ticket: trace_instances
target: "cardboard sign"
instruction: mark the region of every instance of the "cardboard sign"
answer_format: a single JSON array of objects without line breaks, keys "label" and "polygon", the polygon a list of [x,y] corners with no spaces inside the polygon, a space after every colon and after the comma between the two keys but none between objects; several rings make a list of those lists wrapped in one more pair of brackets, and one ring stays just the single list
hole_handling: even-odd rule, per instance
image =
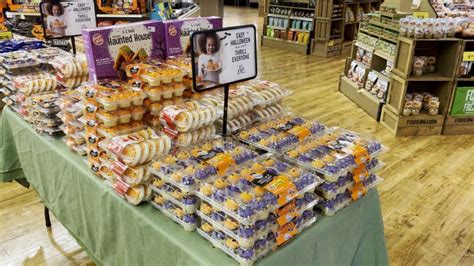
[{"label": "cardboard sign", "polygon": [[426,12],[417,11],[413,12],[413,17],[421,19],[425,19],[429,18],[429,12]]},{"label": "cardboard sign", "polygon": [[93,0],[57,0],[55,1],[45,1],[40,3],[40,11],[45,37],[46,39],[67,37],[72,36],[80,36],[83,29],[97,28],[95,4]]},{"label": "cardboard sign", "polygon": [[257,76],[256,33],[256,29],[254,25],[245,25],[241,26],[195,32],[191,35],[191,51],[193,74],[193,84],[194,90],[198,92],[230,84],[255,78]]}]

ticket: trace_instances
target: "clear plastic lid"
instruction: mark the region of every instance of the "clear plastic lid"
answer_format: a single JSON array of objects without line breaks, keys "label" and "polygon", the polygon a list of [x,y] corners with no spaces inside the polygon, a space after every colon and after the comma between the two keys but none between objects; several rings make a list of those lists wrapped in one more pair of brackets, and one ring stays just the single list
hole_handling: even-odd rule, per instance
[{"label": "clear plastic lid", "polygon": [[238,139],[262,149],[273,152],[281,152],[301,142],[310,137],[319,135],[327,129],[324,125],[317,122],[309,121],[300,117],[292,115],[286,115],[267,121],[261,122],[241,131],[237,135]]},{"label": "clear plastic lid", "polygon": [[356,133],[339,128],[331,128],[322,135],[311,138],[301,144],[295,145],[284,153],[285,157],[289,160],[297,163],[301,166],[323,175],[325,179],[334,181],[338,177],[344,175],[358,166],[365,163],[387,149],[381,143],[369,137],[363,137]]}]

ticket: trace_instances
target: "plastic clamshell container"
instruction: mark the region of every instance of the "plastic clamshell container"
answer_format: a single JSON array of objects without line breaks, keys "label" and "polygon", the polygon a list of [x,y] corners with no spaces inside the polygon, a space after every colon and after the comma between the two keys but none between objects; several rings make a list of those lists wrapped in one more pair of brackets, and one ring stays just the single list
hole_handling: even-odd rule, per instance
[{"label": "plastic clamshell container", "polygon": [[218,248],[224,252],[243,266],[250,266],[254,264],[257,260],[264,257],[270,253],[274,249],[276,249],[276,243],[267,244],[251,257],[249,258],[244,258],[239,255],[236,250],[230,248],[220,241],[212,237],[207,233],[202,230],[203,229],[198,228],[197,231],[202,237],[211,242],[214,247]]},{"label": "plastic clamshell container", "polygon": [[[177,199],[171,195],[168,192],[153,185],[152,186],[152,190],[157,194],[161,195],[165,200],[169,201],[178,206],[186,213],[188,214],[192,214],[196,213],[197,205],[197,198],[195,204],[186,204],[182,201]],[[192,195],[185,195],[189,197],[195,197]]]},{"label": "plastic clamshell container", "polygon": [[210,224],[215,228],[225,233],[229,237],[233,239],[238,242],[241,247],[248,248],[252,248],[255,244],[256,241],[267,235],[271,232],[276,233],[277,229],[278,229],[278,225],[272,226],[267,226],[258,232],[253,235],[252,237],[246,238],[239,236],[238,234],[227,228],[220,222],[215,220],[210,217],[199,211],[196,211],[197,215],[201,218],[201,220]]},{"label": "plastic clamshell container", "polygon": [[[321,212],[323,214],[327,216],[332,216],[338,211],[342,209],[348,205],[353,202],[350,191],[346,189],[344,192],[337,194],[334,198],[325,200],[318,203],[316,206]],[[362,181],[365,186],[368,190],[372,189],[384,180],[375,174],[371,174],[368,178]]]},{"label": "plastic clamshell container", "polygon": [[183,230],[190,232],[196,230],[197,224],[196,226],[196,222],[192,223],[187,223],[182,220],[175,215],[163,206],[153,201],[151,201],[152,206],[162,212],[162,213],[170,218],[179,225],[185,229]]},{"label": "plastic clamshell container", "polygon": [[308,138],[321,135],[326,130],[325,126],[317,122],[307,120],[303,118],[291,115],[285,115],[270,120],[261,122],[241,131],[237,135],[237,139],[260,149],[271,152],[280,153],[297,145]]},{"label": "plastic clamshell container", "polygon": [[119,117],[115,116],[117,115],[106,116],[99,112],[97,112],[96,115],[97,120],[101,123],[107,128],[110,128],[115,126],[118,125]]},{"label": "plastic clamshell container", "polygon": [[186,185],[182,183],[180,183],[171,178],[168,174],[166,174],[162,171],[158,170],[153,167],[150,167],[149,171],[153,174],[162,179],[162,180],[171,184],[178,188],[185,193],[194,193],[197,187],[197,183]]},{"label": "plastic clamshell container", "polygon": [[131,115],[131,119],[135,121],[140,121],[142,120],[144,115],[146,112],[146,110],[142,107],[132,107]]},{"label": "plastic clamshell container", "polygon": [[331,128],[322,135],[307,139],[306,141],[297,146],[295,145],[284,153],[285,158],[305,169],[321,174],[324,179],[330,182],[336,182],[339,176],[343,176],[361,165],[388,149],[376,141],[370,138],[362,137],[356,133],[338,128]]}]

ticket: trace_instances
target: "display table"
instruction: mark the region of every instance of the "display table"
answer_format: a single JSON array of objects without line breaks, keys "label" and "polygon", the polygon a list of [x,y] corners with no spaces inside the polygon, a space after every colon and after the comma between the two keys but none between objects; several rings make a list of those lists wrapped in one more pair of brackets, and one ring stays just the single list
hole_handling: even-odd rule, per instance
[{"label": "display table", "polygon": [[[90,171],[84,162],[84,158],[75,154],[60,140],[49,140],[38,135],[30,125],[10,109],[5,107],[1,118],[0,139],[0,181],[8,181],[24,178],[36,189],[43,202],[69,231],[97,264],[114,265],[226,265],[237,263],[194,232],[186,232],[179,226],[148,204],[133,206],[123,200],[99,178]],[[389,265],[384,240],[383,225],[378,194],[375,190],[369,192],[365,197],[338,213],[333,217],[319,217],[317,223],[303,232],[296,239],[260,261],[260,265]]]}]

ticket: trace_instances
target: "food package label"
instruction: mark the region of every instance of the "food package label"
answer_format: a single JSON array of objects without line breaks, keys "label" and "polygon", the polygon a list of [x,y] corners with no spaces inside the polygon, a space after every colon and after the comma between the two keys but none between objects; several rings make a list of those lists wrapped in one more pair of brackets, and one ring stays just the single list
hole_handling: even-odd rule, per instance
[{"label": "food package label", "polygon": [[294,200],[283,207],[279,209],[276,211],[277,217],[277,223],[281,226],[282,226],[293,220],[299,213]]},{"label": "food package label", "polygon": [[122,63],[130,63],[139,61],[143,61],[147,58],[153,58],[162,59],[165,55],[165,45],[162,22],[150,20],[136,23],[116,25],[94,29],[83,29],[84,46],[88,64],[90,79],[96,81],[102,78],[114,78],[118,77],[121,69]]},{"label": "food package label", "polygon": [[193,32],[197,31],[213,29],[218,29],[222,28],[222,17],[201,17],[199,18],[193,18],[174,20],[169,20],[164,22],[164,32],[166,43],[166,57],[183,54],[189,51],[187,51],[190,47],[190,38]]},{"label": "food package label", "polygon": [[120,156],[124,148],[128,145],[138,143],[144,141],[143,137],[137,134],[128,134],[130,135],[120,136],[114,137],[106,146],[107,149],[114,154],[118,156]]},{"label": "food package label", "polygon": [[281,245],[286,242],[298,233],[298,231],[296,226],[294,223],[290,223],[280,228],[282,229],[280,229],[277,233],[276,239],[277,243],[277,245]]},{"label": "food package label", "polygon": [[276,175],[268,171],[261,173],[255,173],[251,175],[251,182],[259,186],[264,187],[268,191],[274,194],[278,198],[277,202],[280,207],[297,197],[298,193],[296,187],[293,182],[291,182],[288,176],[282,175]]}]

